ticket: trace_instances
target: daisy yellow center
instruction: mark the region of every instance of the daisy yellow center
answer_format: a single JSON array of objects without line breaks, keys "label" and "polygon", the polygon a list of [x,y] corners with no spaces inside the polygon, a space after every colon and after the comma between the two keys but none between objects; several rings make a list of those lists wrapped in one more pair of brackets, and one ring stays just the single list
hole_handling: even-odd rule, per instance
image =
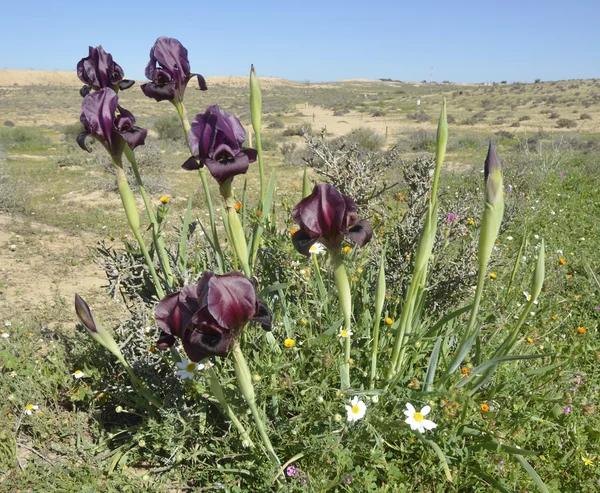
[{"label": "daisy yellow center", "polygon": [[422,422],[424,418],[422,414],[419,412],[415,412],[413,418],[414,416],[415,421],[420,422]]},{"label": "daisy yellow center", "polygon": [[354,405],[353,405],[351,410],[353,414],[359,414],[360,410],[359,406],[356,404]]},{"label": "daisy yellow center", "polygon": [[187,372],[191,372],[195,371],[196,367],[196,364],[194,363],[189,363],[185,368]]},{"label": "daisy yellow center", "polygon": [[340,333],[342,337],[347,337],[348,335],[348,331],[344,329],[342,329]]},{"label": "daisy yellow center", "polygon": [[34,406],[33,404],[27,404],[26,406],[26,410],[30,411],[33,410]]}]

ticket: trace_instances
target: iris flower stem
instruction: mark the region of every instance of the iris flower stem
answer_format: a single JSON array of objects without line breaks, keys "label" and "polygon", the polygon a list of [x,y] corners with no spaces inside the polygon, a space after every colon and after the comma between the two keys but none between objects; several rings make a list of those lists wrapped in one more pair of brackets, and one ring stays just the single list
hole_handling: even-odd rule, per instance
[{"label": "iris flower stem", "polygon": [[[209,218],[211,226],[211,233],[217,259],[217,263],[221,273],[224,273],[223,257],[218,238],[214,209],[205,168],[201,167],[198,172],[200,176],[209,214]],[[176,109],[184,130],[184,135],[187,147],[193,157],[194,153],[189,141],[189,133],[191,126],[188,120],[186,110],[183,102],[178,102],[174,100],[173,103]]]},{"label": "iris flower stem", "polygon": [[[343,261],[343,257],[339,251],[337,252],[332,252],[334,264],[334,279],[338,292],[340,307],[344,322],[344,329],[349,332],[351,327],[351,321],[352,303],[350,286]],[[351,340],[351,335],[346,335],[345,339],[343,371],[345,376],[345,382],[342,382],[342,386],[346,388],[350,386],[350,374],[349,370],[350,364]]]},{"label": "iris flower stem", "polygon": [[379,347],[379,334],[381,318],[385,297],[386,284],[385,277],[385,256],[387,248],[387,242],[382,251],[375,293],[374,305],[375,313],[375,321],[373,331],[371,363],[370,388],[374,388],[375,381],[377,373],[378,345]]},{"label": "iris flower stem", "polygon": [[208,377],[210,387],[213,394],[225,411],[240,434],[243,441],[247,443],[250,448],[254,448],[255,445],[251,439],[249,433],[235,414],[233,410],[230,406],[224,394],[223,389],[217,375],[211,366],[208,370],[209,379]]},{"label": "iris flower stem", "polygon": [[250,278],[252,276],[249,259],[248,248],[242,224],[235,209],[235,201],[232,194],[232,177],[221,184],[220,190],[223,200],[224,207],[227,215],[227,226],[229,229],[229,235],[239,262],[245,275]]},{"label": "iris flower stem", "polygon": [[147,215],[152,227],[153,240],[157,251],[160,264],[166,277],[168,290],[172,289],[174,280],[163,238],[159,231],[159,226],[146,192],[137,164],[134,152],[126,145],[124,148],[124,152],[133,170],[139,190],[147,212]]},{"label": "iris flower stem", "polygon": [[117,181],[117,186],[123,205],[127,219],[141,251],[144,257],[154,283],[157,296],[161,299],[166,297],[159,277],[155,269],[153,261],[147,249],[143,238],[140,231],[140,222],[139,215],[132,190],[129,186],[124,170],[115,159],[115,170]]},{"label": "iris flower stem", "polygon": [[275,452],[268,435],[257,404],[249,368],[240,347],[238,341],[235,341],[232,350],[234,367],[240,390],[250,409],[260,436],[267,451],[271,462],[278,468],[281,463]]},{"label": "iris flower stem", "polygon": [[162,407],[162,402],[156,398],[152,392],[145,387],[135,374],[131,366],[127,363],[122,355],[119,350],[119,354],[114,354],[119,360],[122,365],[123,365],[129,376],[133,386],[137,392],[144,400],[148,402],[157,409]]}]

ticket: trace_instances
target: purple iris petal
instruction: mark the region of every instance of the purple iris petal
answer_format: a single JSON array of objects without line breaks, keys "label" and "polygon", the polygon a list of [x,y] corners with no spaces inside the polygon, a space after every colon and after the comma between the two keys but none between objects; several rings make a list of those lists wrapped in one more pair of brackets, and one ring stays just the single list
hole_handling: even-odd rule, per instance
[{"label": "purple iris petal", "polygon": [[329,249],[338,250],[345,236],[362,247],[369,242],[373,233],[371,225],[366,221],[358,219],[356,205],[350,197],[343,195],[330,184],[317,184],[310,195],[297,204],[292,211],[292,217],[300,228],[292,237],[295,248],[301,253],[308,256],[310,246],[318,241],[322,243]]},{"label": "purple iris petal", "polygon": [[166,37],[159,37],[150,51],[150,59],[145,70],[146,77],[152,81],[141,86],[145,95],[159,101],[165,100],[182,102],[187,84],[193,76],[197,76],[200,89],[206,91],[206,84],[204,78],[200,75],[191,73],[187,50],[177,39]]},{"label": "purple iris petal", "polygon": [[88,93],[90,89],[97,90],[109,87],[115,89],[127,89],[133,85],[134,81],[124,79],[124,73],[120,65],[113,61],[112,55],[105,52],[101,45],[95,48],[89,46],[89,56],[81,59],[77,65],[77,74],[80,80],[85,84],[82,95],[83,97]]},{"label": "purple iris petal", "polygon": [[250,164],[257,159],[257,150],[242,147],[246,134],[244,129],[240,122],[235,116],[222,112],[216,104],[207,108],[204,114],[198,114],[192,123],[189,135],[189,140],[196,162],[189,159],[183,165],[184,169],[197,169],[206,164],[211,174],[219,183],[223,183],[227,180],[237,175],[246,173]]},{"label": "purple iris petal", "polygon": [[248,278],[238,272],[233,272],[223,275],[217,275],[211,272],[205,272],[197,285],[188,285],[179,292],[169,295],[159,302],[155,311],[156,322],[163,332],[157,346],[163,349],[174,344],[174,338],[167,338],[166,334],[182,339],[184,349],[189,358],[196,362],[209,355],[226,356],[233,342],[239,335],[248,321],[252,320],[260,323],[265,330],[271,330],[270,314],[264,302],[256,298],[254,285]]}]

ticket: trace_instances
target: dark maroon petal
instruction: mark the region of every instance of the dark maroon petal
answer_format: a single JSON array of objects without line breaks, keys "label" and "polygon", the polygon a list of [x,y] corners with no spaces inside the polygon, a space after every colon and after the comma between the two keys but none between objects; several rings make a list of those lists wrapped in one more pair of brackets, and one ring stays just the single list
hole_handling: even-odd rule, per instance
[{"label": "dark maroon petal", "polygon": [[239,119],[234,116],[221,111],[219,109],[217,105],[215,105],[216,110],[218,113],[217,130],[223,132],[230,144],[237,143],[239,147],[245,141],[246,133]]},{"label": "dark maroon petal", "polygon": [[371,240],[373,232],[372,228],[369,222],[362,220],[358,220],[355,224],[351,226],[345,234],[345,236],[355,242],[358,246],[363,246]]},{"label": "dark maroon petal", "polygon": [[247,155],[240,151],[233,159],[221,162],[222,161],[216,161],[212,159],[206,159],[205,163],[211,174],[219,183],[223,183],[229,179],[237,175],[246,173],[249,166],[249,160]]},{"label": "dark maroon petal", "polygon": [[75,292],[75,308],[77,315],[81,322],[87,329],[90,333],[97,333],[98,331],[89,307],[87,303]]},{"label": "dark maroon petal", "polygon": [[228,354],[230,346],[233,341],[233,337],[231,333],[227,331],[222,331],[220,328],[206,325],[196,329],[187,331],[183,340],[184,349],[190,360],[197,362],[209,355],[214,355],[224,357]]},{"label": "dark maroon petal", "polygon": [[207,110],[204,114],[197,114],[193,122],[192,122],[188,137],[189,137],[190,146],[196,158],[203,161],[210,157],[215,141],[217,116],[211,113]]},{"label": "dark maroon petal", "polygon": [[111,54],[105,52],[101,45],[96,48],[90,46],[88,57],[81,59],[77,66],[77,74],[80,80],[91,87],[96,90],[113,86],[119,84],[123,79],[123,70],[118,64],[114,62]]},{"label": "dark maroon petal", "polygon": [[177,39],[166,37],[159,37],[155,43],[151,53],[151,59],[154,58],[159,66],[170,73],[172,78],[177,81],[181,86],[190,74],[190,65],[188,59],[188,51]]},{"label": "dark maroon petal", "polygon": [[144,94],[148,97],[153,98],[157,101],[169,100],[173,100],[175,96],[175,82],[164,84],[159,84],[152,82],[141,84],[141,88]]},{"label": "dark maroon petal", "polygon": [[174,336],[163,331],[161,331],[161,333],[157,342],[156,345],[158,348],[164,350],[169,348],[172,347],[175,342],[175,338]]},{"label": "dark maroon petal", "polygon": [[136,147],[145,143],[145,139],[147,135],[147,130],[139,127],[133,127],[133,129],[120,133],[125,140],[128,145],[133,151]]},{"label": "dark maroon petal", "polygon": [[251,319],[251,320],[260,324],[262,328],[266,331],[272,331],[271,316],[267,303],[261,299],[257,299],[256,306],[256,311],[255,315]]},{"label": "dark maroon petal", "polygon": [[298,252],[310,258],[310,247],[318,241],[318,237],[313,238],[304,230],[300,229],[292,235],[292,241],[294,246]]},{"label": "dark maroon petal", "polygon": [[86,145],[85,141],[88,136],[90,134],[86,132],[82,132],[77,136],[76,140],[79,147],[88,152],[92,152],[92,150]]},{"label": "dark maroon petal", "polygon": [[243,153],[248,157],[250,163],[252,163],[256,161],[257,157],[257,150],[252,148],[244,148],[240,151]]},{"label": "dark maroon petal", "polygon": [[210,281],[217,275],[210,271],[204,271],[202,274],[200,279],[196,288],[196,295],[200,307],[203,308],[208,305],[208,296],[210,285]]},{"label": "dark maroon petal", "polygon": [[155,309],[155,319],[158,326],[165,332],[169,334],[181,337],[191,322],[194,314],[199,308],[196,296],[196,285],[190,285],[185,287],[181,291],[169,295],[162,299],[157,305]]},{"label": "dark maroon petal", "polygon": [[125,90],[131,87],[135,84],[135,81],[133,80],[127,80],[127,79],[119,82],[118,85],[120,90]]},{"label": "dark maroon petal", "polygon": [[311,195],[302,200],[292,211],[292,216],[295,222],[304,229],[312,233],[324,237],[324,241],[331,243],[336,243],[336,237],[343,231],[346,203],[344,197],[332,185],[326,184],[316,184]]},{"label": "dark maroon petal", "polygon": [[199,74],[192,74],[195,75],[197,78],[198,84],[201,91],[205,91],[208,89],[205,78],[201,75]]},{"label": "dark maroon petal", "polygon": [[90,93],[92,89],[91,86],[87,85],[83,85],[79,92],[82,97],[84,97]]},{"label": "dark maroon petal", "polygon": [[86,131],[101,142],[111,153],[115,154],[120,144],[118,141],[118,135],[113,130],[113,123],[118,103],[118,98],[115,92],[111,88],[106,88],[89,94],[83,99],[82,106],[82,114],[80,119]]},{"label": "dark maroon petal", "polygon": [[193,156],[192,156],[186,160],[183,164],[182,167],[186,170],[197,170],[204,166],[203,165],[199,163],[197,159]]},{"label": "dark maroon petal", "polygon": [[216,275],[209,280],[208,287],[208,296],[207,300],[210,313],[220,327],[226,328],[235,333],[241,330],[250,318],[254,316],[256,311],[256,298],[253,284],[249,279],[240,273],[236,272],[232,272],[227,274],[219,276]]}]

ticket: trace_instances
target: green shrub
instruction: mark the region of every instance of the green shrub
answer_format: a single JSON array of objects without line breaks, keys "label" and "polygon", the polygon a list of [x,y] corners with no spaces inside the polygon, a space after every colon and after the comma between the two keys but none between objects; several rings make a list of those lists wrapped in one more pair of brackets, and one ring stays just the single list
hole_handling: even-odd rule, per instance
[{"label": "green shrub", "polygon": [[577,127],[577,123],[575,121],[564,118],[560,118],[562,119],[557,120],[557,128],[573,128]]},{"label": "green shrub", "polygon": [[262,147],[263,151],[277,151],[278,149],[278,144],[274,139],[268,138],[261,138]]},{"label": "green shrub", "polygon": [[24,149],[42,147],[48,145],[49,143],[48,139],[44,136],[42,129],[34,127],[9,127],[5,126],[0,128],[0,144],[3,144],[7,148],[13,148],[18,147]]},{"label": "green shrub", "polygon": [[158,134],[159,138],[162,140],[170,140],[175,141],[180,140],[184,140],[184,135],[181,123],[179,117],[173,113],[168,115],[162,116],[156,119],[154,123],[154,128]]},{"label": "green shrub", "polygon": [[65,142],[76,142],[76,139],[79,134],[85,130],[82,123],[78,121],[74,123],[63,126],[62,131]]},{"label": "green shrub", "polygon": [[592,119],[591,115],[590,115],[586,113],[582,113],[580,116],[580,119],[583,120],[590,120]]},{"label": "green shrub", "polygon": [[309,124],[305,125],[297,125],[289,127],[283,131],[282,136],[302,136],[306,133],[311,134],[312,132],[312,126]]},{"label": "green shrub", "polygon": [[357,144],[361,148],[373,151],[381,149],[385,143],[385,137],[374,130],[366,127],[358,127],[360,128],[353,129],[347,137],[348,142]]}]

